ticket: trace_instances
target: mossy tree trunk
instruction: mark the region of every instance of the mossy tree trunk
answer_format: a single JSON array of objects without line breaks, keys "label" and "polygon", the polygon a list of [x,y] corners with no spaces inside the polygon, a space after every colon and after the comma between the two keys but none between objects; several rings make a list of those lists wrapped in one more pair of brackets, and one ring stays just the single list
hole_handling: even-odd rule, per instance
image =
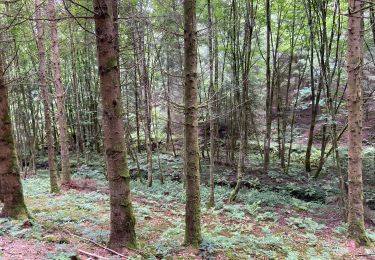
[{"label": "mossy tree trunk", "polygon": [[53,135],[51,114],[50,107],[50,95],[47,84],[46,75],[46,52],[44,42],[44,27],[42,17],[42,4],[41,0],[36,0],[35,3],[36,33],[37,39],[37,43],[39,62],[39,66],[38,70],[40,86],[41,94],[43,102],[44,110],[45,129],[47,142],[48,152],[48,164],[50,179],[50,188],[52,193],[59,193],[59,188],[57,180],[57,175],[55,161],[54,139]]},{"label": "mossy tree trunk", "polygon": [[8,99],[8,90],[4,81],[3,56],[0,52],[0,199],[4,205],[0,214],[0,217],[21,218],[28,218],[29,216],[24,200],[20,172],[12,132],[11,120]]},{"label": "mossy tree trunk", "polygon": [[349,145],[348,160],[348,236],[363,245],[369,244],[369,239],[366,234],[364,224],[363,190],[362,173],[362,77],[363,55],[363,45],[364,41],[363,32],[363,12],[364,2],[360,0],[349,0],[348,44],[348,55],[347,66],[348,80],[347,84],[348,92],[348,129],[349,127],[348,138]]},{"label": "mossy tree trunk", "polygon": [[202,240],[201,231],[200,187],[199,157],[198,134],[198,121],[197,117],[198,111],[198,106],[197,102],[198,92],[197,61],[197,39],[196,16],[196,0],[184,0],[184,41],[185,59],[184,74],[185,78],[184,87],[184,99],[185,107],[184,112],[185,114],[184,135],[184,168],[186,184],[186,189],[185,240],[185,245],[191,245],[197,248]]},{"label": "mossy tree trunk", "polygon": [[120,251],[126,247],[136,247],[135,220],[131,199],[130,188],[130,177],[127,160],[127,152],[125,142],[125,135],[123,119],[123,111],[118,62],[119,56],[118,48],[117,44],[118,40],[118,29],[115,25],[117,22],[117,4],[115,0],[94,0],[95,24],[96,38],[98,57],[98,64],[100,79],[100,87],[102,100],[103,118],[104,145],[107,164],[107,173],[109,182],[111,214],[110,219],[110,230],[109,248]]}]

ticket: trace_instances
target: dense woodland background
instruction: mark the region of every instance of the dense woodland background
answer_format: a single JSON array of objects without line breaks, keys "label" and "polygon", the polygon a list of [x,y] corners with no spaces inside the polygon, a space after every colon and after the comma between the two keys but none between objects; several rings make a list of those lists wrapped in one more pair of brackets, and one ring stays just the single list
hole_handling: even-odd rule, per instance
[{"label": "dense woodland background", "polygon": [[75,0],[18,0],[0,2],[0,198],[3,205],[0,222],[0,255],[7,259],[344,259],[373,259],[375,250],[371,241],[375,241],[375,108],[374,104],[375,60],[375,5],[373,1],[347,0],[203,0],[134,1],[100,0],[87,1]]}]

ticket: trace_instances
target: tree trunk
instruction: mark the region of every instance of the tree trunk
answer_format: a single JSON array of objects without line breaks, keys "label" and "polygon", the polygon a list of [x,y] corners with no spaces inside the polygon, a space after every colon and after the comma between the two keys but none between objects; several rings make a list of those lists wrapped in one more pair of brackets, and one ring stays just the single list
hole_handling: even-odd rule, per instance
[{"label": "tree trunk", "polygon": [[67,122],[65,108],[65,92],[61,77],[60,54],[59,47],[59,43],[56,18],[55,1],[53,0],[48,0],[48,4],[47,11],[49,22],[51,34],[52,48],[52,53],[51,58],[54,68],[54,79],[56,91],[57,105],[57,120],[59,132],[59,137],[61,153],[62,179],[63,184],[69,183],[71,179],[70,172],[69,147],[69,138],[67,128]]},{"label": "tree trunk", "polygon": [[36,24],[37,44],[39,60],[39,69],[38,73],[39,75],[40,89],[43,102],[44,110],[44,114],[46,137],[47,141],[48,153],[48,164],[50,179],[50,189],[51,193],[58,193],[59,191],[55,161],[55,155],[54,140],[52,128],[52,121],[50,107],[50,95],[47,84],[46,73],[46,52],[44,42],[44,28],[42,19],[42,11],[45,9],[41,7],[42,3],[41,0],[36,0],[35,3]]},{"label": "tree trunk", "polygon": [[349,0],[348,44],[348,59],[347,63],[348,83],[348,126],[349,130],[348,135],[349,148],[348,155],[348,236],[360,244],[369,244],[370,242],[366,234],[364,224],[363,192],[362,173],[362,77],[363,55],[363,10],[364,2],[360,0]]},{"label": "tree trunk", "polygon": [[111,211],[110,222],[110,230],[109,248],[122,251],[125,247],[136,247],[135,220],[131,199],[130,188],[130,176],[128,168],[124,126],[123,121],[123,110],[122,103],[118,60],[119,56],[117,45],[118,31],[115,25],[117,22],[117,4],[115,0],[94,0],[96,41],[97,45],[99,76],[100,74],[100,87],[102,100],[103,116],[104,145],[107,164],[107,173],[109,182]]},{"label": "tree trunk", "polygon": [[267,31],[266,36],[267,34],[266,47],[266,85],[267,83],[266,90],[266,131],[264,141],[264,163],[263,168],[266,173],[269,167],[270,159],[270,149],[271,137],[272,115],[272,104],[273,96],[271,82],[270,54],[271,40],[271,20],[270,1],[266,0],[266,9]]},{"label": "tree trunk", "polygon": [[12,132],[11,118],[8,100],[8,90],[3,77],[4,72],[3,65],[3,53],[0,53],[0,201],[2,201],[4,205],[0,214],[0,217],[21,218],[28,218],[29,216],[24,200],[22,185],[20,177],[20,171],[17,158]]},{"label": "tree trunk", "polygon": [[216,138],[217,132],[216,121],[217,123],[216,114],[216,104],[215,99],[217,99],[216,94],[216,90],[214,84],[214,55],[213,50],[214,52],[213,40],[214,34],[212,20],[212,11],[211,0],[207,0],[208,10],[208,14],[209,40],[208,45],[209,43],[209,81],[210,79],[209,86],[209,116],[210,138],[210,167],[209,165],[210,191],[208,206],[209,208],[214,207],[215,203],[214,194],[214,184],[215,162],[215,156],[214,156],[216,149]]},{"label": "tree trunk", "polygon": [[81,109],[78,88],[77,66],[76,62],[77,58],[77,52],[73,36],[72,27],[71,29],[71,25],[69,22],[69,33],[71,52],[72,62],[71,60],[72,78],[72,82],[74,97],[75,126],[76,130],[75,134],[76,140],[75,144],[76,148],[76,154],[77,166],[79,166],[81,153],[85,152],[84,151],[83,148],[81,120],[81,116],[80,109]]},{"label": "tree trunk", "polygon": [[[138,22],[137,24],[134,41],[136,52],[135,56],[138,69],[141,91],[142,95],[141,96],[143,112],[144,118],[143,117],[144,128],[145,144],[147,155],[147,164],[148,178],[147,183],[148,187],[151,187],[153,183],[153,167],[152,152],[151,123],[152,125],[151,118],[152,113],[151,108],[151,90],[148,71],[146,61],[145,45],[144,41],[145,35],[145,23]],[[141,5],[141,13],[143,13],[143,8]]]},{"label": "tree trunk", "polygon": [[242,95],[240,103],[241,103],[239,114],[240,144],[238,160],[237,169],[237,182],[235,188],[230,196],[230,201],[235,201],[241,186],[243,176],[245,167],[245,160],[247,156],[248,150],[248,118],[250,113],[249,94],[248,96],[249,88],[249,78],[251,58],[252,39],[254,22],[253,9],[253,1],[248,1],[246,5],[245,27],[244,32],[245,30],[244,40],[242,50],[243,52],[239,55],[244,58],[242,61],[243,65],[241,66],[242,72]]},{"label": "tree trunk", "polygon": [[197,41],[196,4],[196,0],[184,0],[184,49],[185,61],[184,72],[185,76],[184,91],[184,99],[185,107],[184,112],[185,116],[184,133],[185,137],[184,148],[185,152],[184,157],[184,169],[186,181],[186,209],[185,222],[186,226],[185,231],[185,245],[191,245],[197,248],[202,240],[201,231],[200,187],[199,157],[198,134],[198,117],[197,119],[198,109],[197,99],[198,93],[197,60]]}]

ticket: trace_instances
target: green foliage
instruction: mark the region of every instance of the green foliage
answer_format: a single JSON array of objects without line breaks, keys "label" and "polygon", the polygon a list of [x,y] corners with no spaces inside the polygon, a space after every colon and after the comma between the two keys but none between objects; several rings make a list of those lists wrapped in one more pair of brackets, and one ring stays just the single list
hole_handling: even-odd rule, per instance
[{"label": "green foliage", "polygon": [[211,241],[203,240],[201,244],[199,249],[200,255],[202,258],[203,259],[211,260],[215,259],[216,249],[217,251],[215,244],[214,245]]},{"label": "green foliage", "polygon": [[289,192],[291,194],[297,196],[303,197],[308,199],[312,199],[312,200],[324,202],[324,200],[327,195],[328,194],[326,190],[321,188],[321,186],[315,183],[312,183],[307,186],[302,187],[295,183],[288,183],[284,188],[284,190]]},{"label": "green foliage", "polygon": [[2,236],[9,235],[14,237],[19,238],[33,239],[42,240],[43,232],[44,231],[42,226],[38,223],[34,221],[30,221],[28,220],[24,222],[24,221],[17,220],[6,218],[2,219],[0,219],[0,236]]},{"label": "green foliage", "polygon": [[324,224],[320,224],[309,218],[290,217],[289,217],[287,220],[289,225],[296,226],[294,227],[302,228],[308,231],[314,232],[321,229],[325,227],[325,225]]},{"label": "green foliage", "polygon": [[101,161],[99,159],[98,165],[92,165],[90,166],[86,165],[82,165],[79,167],[74,175],[75,177],[85,179],[90,179],[105,180],[105,170],[103,166],[104,165],[106,165]]},{"label": "green foliage", "polygon": [[149,207],[144,205],[142,205],[140,206],[136,208],[135,207],[135,211],[137,219],[147,219],[151,217],[152,213]]},{"label": "green foliage", "polygon": [[47,256],[46,256],[48,260],[69,260],[76,256],[76,255],[75,251],[71,249],[65,245],[58,245],[58,251],[55,253],[51,254],[47,254]]},{"label": "green foliage", "polygon": [[367,234],[371,241],[372,240],[374,243],[375,241],[375,231],[373,232],[368,232]]},{"label": "green foliage", "polygon": [[277,213],[271,212],[266,212],[259,214],[256,216],[256,220],[259,221],[272,220],[270,221],[277,222],[279,218]]},{"label": "green foliage", "polygon": [[[326,226],[316,222],[311,218],[291,217],[302,209],[304,215],[310,216],[310,212],[315,212],[325,206],[318,203],[304,201],[293,197],[293,193],[297,190],[297,183],[280,187],[279,192],[272,191],[265,188],[261,190],[240,190],[238,203],[228,204],[228,197],[232,189],[226,186],[215,186],[215,208],[209,209],[205,207],[209,194],[209,188],[201,185],[202,209],[203,221],[202,225],[204,239],[199,250],[200,257],[204,259],[215,259],[218,255],[233,259],[265,258],[270,259],[320,259],[327,259],[332,255],[341,255],[342,249],[338,243],[332,248],[325,248],[317,232]],[[0,224],[0,233],[20,237],[29,237],[51,243],[64,243],[69,242],[54,234],[44,234],[46,229],[63,228],[102,244],[108,242],[109,232],[107,228],[109,217],[109,196],[99,191],[81,191],[72,189],[57,195],[49,195],[49,183],[47,171],[42,171],[37,176],[24,180],[27,203],[33,216],[39,221],[25,232],[20,228],[21,222],[17,224],[4,222]],[[138,225],[137,230],[140,248],[153,255],[150,259],[170,259],[183,249],[184,225],[183,221],[185,197],[183,183],[167,179],[163,186],[158,181],[151,187],[134,180],[131,186],[134,199],[134,209]],[[77,171],[74,177],[86,179],[91,178],[98,182],[98,186],[103,192],[107,184],[100,169],[92,171],[90,166],[82,166]],[[182,162],[163,154],[162,163],[166,164],[171,163],[165,168],[173,172],[180,171]],[[69,250],[73,248],[71,244],[59,249],[58,254],[50,255],[50,259],[63,259],[70,254]],[[283,214],[289,214],[287,236],[278,231]],[[317,186],[311,186],[311,191],[307,188],[307,193],[314,192]],[[315,252],[308,248],[316,246]],[[333,230],[334,235],[339,227]],[[272,211],[276,207],[281,210]],[[131,259],[141,259],[139,256]],[[148,242],[152,236],[152,243]],[[144,162],[144,158],[139,158]]]},{"label": "green foliage", "polygon": [[346,223],[342,223],[342,224],[338,226],[333,229],[333,232],[340,235],[344,235],[347,234],[348,226]]},{"label": "green foliage", "polygon": [[93,228],[86,227],[81,230],[83,237],[87,238],[96,242],[100,244],[106,244],[109,238],[109,230]]},{"label": "green foliage", "polygon": [[154,259],[163,259],[168,256],[174,255],[175,254],[181,249],[181,245],[172,240],[162,240],[156,242],[151,245],[145,247],[146,250],[153,253],[153,254],[156,258]]},{"label": "green foliage", "polygon": [[[320,150],[313,147],[312,146],[311,156],[310,158],[312,166],[314,166],[316,167],[319,163],[321,153]],[[295,163],[296,163],[300,165],[304,165],[305,161],[305,158],[306,154],[297,152],[296,154],[294,151],[291,155],[291,160]],[[302,168],[299,172],[300,175],[303,171],[303,169]]]}]

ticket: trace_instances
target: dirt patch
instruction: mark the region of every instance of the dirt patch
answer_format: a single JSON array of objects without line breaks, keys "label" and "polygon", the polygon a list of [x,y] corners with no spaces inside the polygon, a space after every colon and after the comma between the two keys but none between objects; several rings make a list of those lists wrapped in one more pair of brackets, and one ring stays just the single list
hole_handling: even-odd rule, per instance
[{"label": "dirt patch", "polygon": [[16,239],[11,237],[5,236],[0,236],[0,253],[1,259],[8,260],[27,260],[42,259],[46,259],[48,254],[55,253],[56,249],[54,244],[47,243],[43,243],[36,241],[21,239]]}]

